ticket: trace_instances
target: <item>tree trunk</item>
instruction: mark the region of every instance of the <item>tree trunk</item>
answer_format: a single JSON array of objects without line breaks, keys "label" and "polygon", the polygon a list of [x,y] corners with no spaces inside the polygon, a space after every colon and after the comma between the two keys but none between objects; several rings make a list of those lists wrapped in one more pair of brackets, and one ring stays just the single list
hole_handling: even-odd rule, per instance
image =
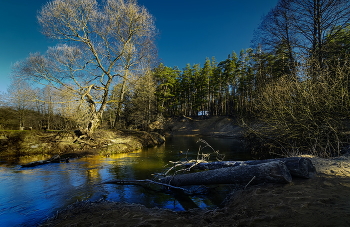
[{"label": "tree trunk", "polygon": [[193,173],[178,175],[167,177],[160,179],[160,182],[168,184],[175,186],[196,185],[221,184],[245,184],[249,183],[254,184],[265,183],[289,183],[293,180],[285,163],[281,161],[275,161],[253,165],[242,165],[231,167],[217,169]]},{"label": "tree trunk", "polygon": [[89,107],[89,111],[91,115],[86,129],[86,133],[90,136],[98,127],[102,118],[102,114],[104,109],[104,105],[106,104],[102,104],[99,111],[96,110],[96,103],[93,98],[93,96],[89,93],[91,93],[91,89],[93,89],[94,85],[90,85],[82,96],[86,101],[87,102]]},{"label": "tree trunk", "polygon": [[117,123],[120,122],[121,119],[122,105],[123,104],[126,91],[126,79],[127,73],[123,78],[122,86],[121,89],[119,97],[119,100],[116,111],[116,115],[113,128],[115,128],[117,127]]},{"label": "tree trunk", "polygon": [[[193,168],[204,170],[213,170],[215,169],[231,167],[249,165],[255,165],[259,164],[272,162],[276,161],[280,161],[284,162],[290,172],[291,176],[296,177],[306,178],[307,179],[312,177],[312,176],[316,171],[316,170],[312,163],[310,159],[306,158],[298,157],[291,157],[289,158],[271,159],[261,160],[239,161],[223,161],[219,162],[201,163],[196,164]],[[188,167],[194,165],[194,163],[189,163],[184,166]]]},{"label": "tree trunk", "polygon": [[90,135],[99,127],[100,123],[100,118],[96,116],[94,116],[89,122],[87,128],[87,133]]}]

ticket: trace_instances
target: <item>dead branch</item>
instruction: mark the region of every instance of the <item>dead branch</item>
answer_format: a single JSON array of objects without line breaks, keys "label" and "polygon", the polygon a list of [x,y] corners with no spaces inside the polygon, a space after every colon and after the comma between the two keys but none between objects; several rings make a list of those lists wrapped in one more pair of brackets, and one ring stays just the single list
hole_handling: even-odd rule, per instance
[{"label": "dead branch", "polygon": [[174,186],[169,184],[164,183],[155,181],[148,179],[144,179],[146,180],[117,180],[104,182],[101,184],[110,184],[127,185],[141,185],[145,183],[152,184],[154,184],[164,186],[169,188],[183,191],[187,193],[191,193],[192,192],[188,190],[183,188]]},{"label": "dead branch", "polygon": [[[214,149],[208,142],[202,139],[198,139],[197,143],[202,143],[205,145],[203,146],[199,146],[196,159],[194,160],[189,160],[187,156],[188,155],[188,151],[187,149],[186,156],[187,157],[185,157],[187,161],[179,161],[173,162],[175,161],[170,161],[170,163],[174,165],[171,167],[163,174],[161,175],[165,176],[169,175],[171,171],[174,171],[173,176],[179,173],[180,172],[188,172],[199,164],[202,163],[208,163],[211,154],[215,154],[216,156],[216,160],[221,161],[222,161],[225,156],[219,153],[219,151]],[[212,151],[212,153],[205,153],[204,154],[203,149],[207,147],[209,147]]]}]

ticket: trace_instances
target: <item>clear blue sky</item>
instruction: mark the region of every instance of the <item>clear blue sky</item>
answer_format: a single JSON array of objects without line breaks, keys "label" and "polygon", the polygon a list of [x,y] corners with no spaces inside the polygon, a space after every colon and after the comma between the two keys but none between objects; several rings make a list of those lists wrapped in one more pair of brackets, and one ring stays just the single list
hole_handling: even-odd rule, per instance
[{"label": "clear blue sky", "polygon": [[[181,69],[185,67],[187,63],[194,64],[198,63],[203,64],[206,58],[214,56],[218,62],[226,59],[233,50],[238,53],[243,49],[249,48],[253,33],[259,24],[263,16],[276,5],[278,0],[138,0],[139,4],[144,5],[155,18],[156,25],[159,32],[157,43],[159,57],[166,66],[177,66]],[[48,0],[0,0],[0,92],[5,92],[10,84],[11,67],[16,62],[25,59],[30,53],[39,52],[45,52],[48,46],[53,46],[54,42],[41,34],[36,18],[37,13]]]}]

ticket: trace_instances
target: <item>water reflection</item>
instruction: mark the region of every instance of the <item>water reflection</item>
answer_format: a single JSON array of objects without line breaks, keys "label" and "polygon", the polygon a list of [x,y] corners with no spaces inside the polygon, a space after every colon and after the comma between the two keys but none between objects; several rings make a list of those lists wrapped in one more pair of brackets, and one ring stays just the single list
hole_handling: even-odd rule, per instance
[{"label": "water reflection", "polygon": [[[127,154],[113,155],[109,157],[99,156],[87,157],[73,160],[69,163],[55,163],[29,168],[21,168],[18,164],[22,164],[37,160],[45,159],[48,157],[34,157],[24,160],[19,160],[15,166],[12,162],[4,162],[0,167],[0,226],[14,226],[18,225],[33,226],[47,217],[51,216],[58,210],[77,201],[87,200],[96,201],[102,199],[131,203],[140,203],[148,207],[158,207],[176,210],[181,210],[198,207],[203,208],[213,208],[222,202],[226,195],[225,188],[221,187],[213,189],[216,193],[211,193],[207,196],[186,196],[179,194],[169,194],[158,191],[163,188],[151,188],[146,186],[101,184],[103,182],[119,179],[123,180],[152,179],[154,173],[164,172],[170,161],[185,159],[184,154],[178,151],[186,151],[188,159],[195,158],[198,151],[199,144],[195,142],[199,139],[196,137],[169,137],[167,142],[161,146]],[[212,138],[206,138],[207,142],[226,156],[226,159],[243,160],[248,156],[243,150],[242,144],[228,139]],[[224,193],[218,193],[221,189]]]}]

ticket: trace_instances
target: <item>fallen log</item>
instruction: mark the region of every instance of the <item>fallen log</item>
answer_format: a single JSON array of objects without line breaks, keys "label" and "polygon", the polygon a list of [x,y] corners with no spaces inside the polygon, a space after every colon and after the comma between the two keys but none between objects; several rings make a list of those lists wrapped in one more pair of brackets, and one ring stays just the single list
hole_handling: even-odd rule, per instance
[{"label": "fallen log", "polygon": [[273,161],[271,162],[264,163],[253,165],[242,165],[231,167],[222,168],[200,172],[177,175],[161,178],[160,182],[178,187],[180,186],[193,185],[223,184],[244,184],[251,183],[249,184],[272,183],[289,183],[293,180],[285,163],[281,161]]},{"label": "fallen log", "polygon": [[52,163],[69,162],[69,158],[65,158],[63,159],[58,155],[56,155],[46,160],[44,160],[36,161],[21,165],[21,167],[33,167],[46,164]]},{"label": "fallen log", "polygon": [[285,163],[287,167],[290,172],[291,176],[296,177],[305,178],[307,179],[312,177],[316,170],[314,166],[309,158],[297,157],[292,157],[288,158],[271,159],[261,160],[238,161],[226,161],[208,162],[194,163],[196,162],[185,163],[183,167],[188,168],[206,170],[211,170],[230,167],[250,165],[255,165],[259,164],[272,162],[277,161],[281,161]]}]

